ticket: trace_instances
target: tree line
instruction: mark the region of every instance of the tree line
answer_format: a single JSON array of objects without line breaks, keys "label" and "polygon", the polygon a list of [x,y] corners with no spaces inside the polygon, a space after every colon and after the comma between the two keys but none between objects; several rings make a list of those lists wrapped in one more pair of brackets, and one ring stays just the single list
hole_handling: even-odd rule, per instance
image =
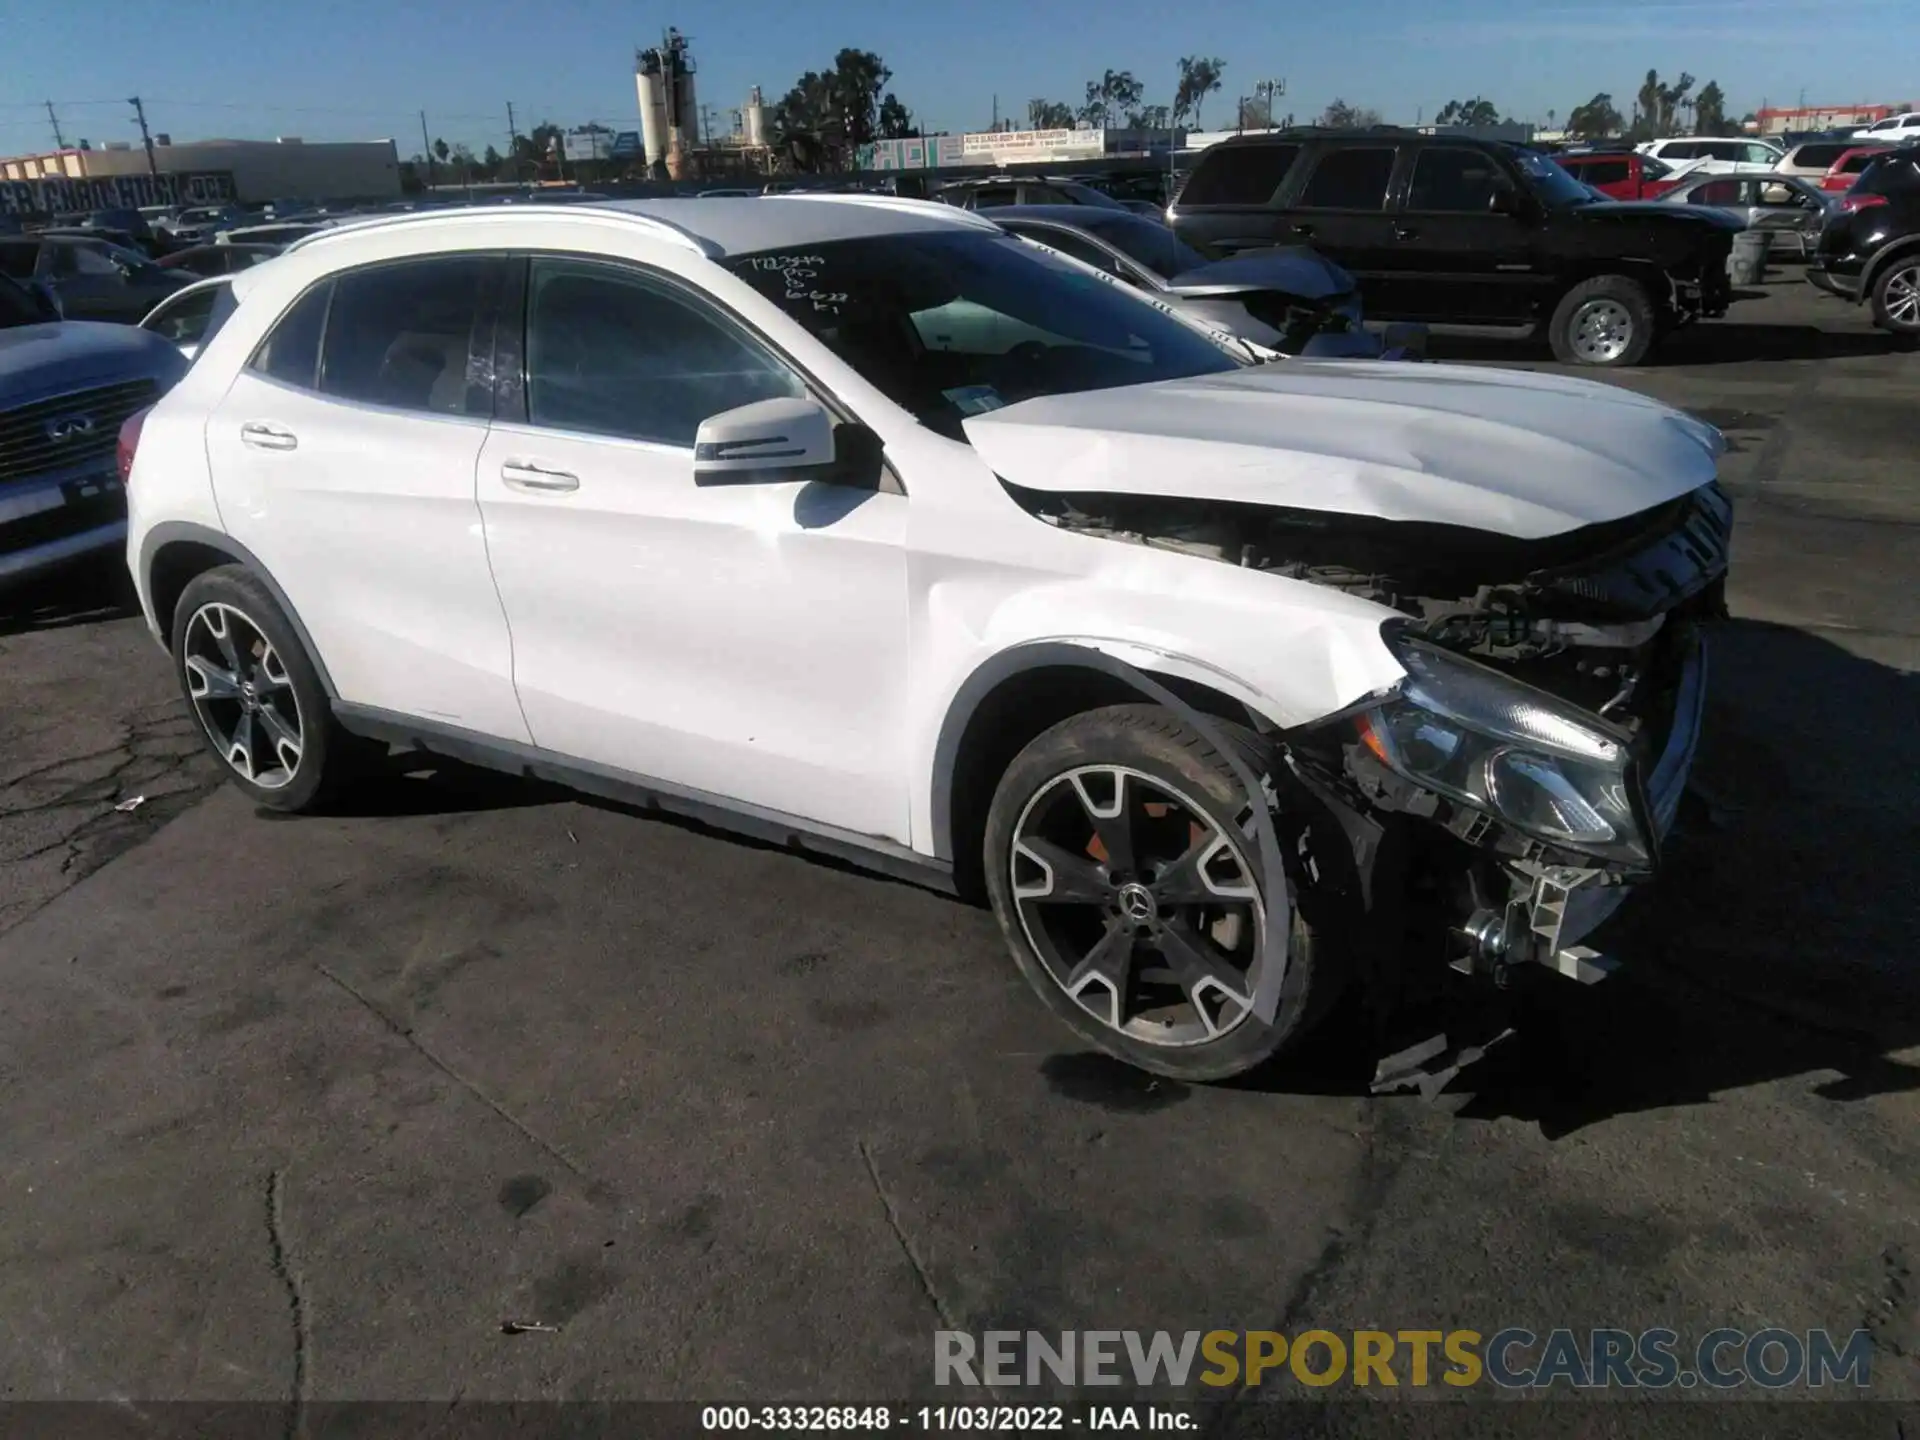
[{"label": "tree line", "polygon": [[[1568,113],[1564,127],[1569,137],[1583,139],[1623,138],[1638,142],[1682,133],[1713,136],[1737,134],[1752,116],[1736,121],[1728,117],[1724,92],[1713,79],[1694,91],[1695,77],[1684,71],[1672,82],[1663,81],[1656,70],[1649,69],[1631,104],[1631,117],[1623,117],[1609,92],[1600,92]],[[1549,111],[1550,124],[1556,116]]]}]

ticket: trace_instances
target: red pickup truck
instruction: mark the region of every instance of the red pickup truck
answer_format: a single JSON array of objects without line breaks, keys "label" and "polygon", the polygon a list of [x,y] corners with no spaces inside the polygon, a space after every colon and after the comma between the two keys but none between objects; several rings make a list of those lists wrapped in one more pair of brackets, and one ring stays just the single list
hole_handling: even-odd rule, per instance
[{"label": "red pickup truck", "polygon": [[1552,157],[1576,179],[1617,200],[1641,200],[1654,198],[1677,185],[1680,177],[1673,167],[1653,157],[1628,150],[1561,154]]}]

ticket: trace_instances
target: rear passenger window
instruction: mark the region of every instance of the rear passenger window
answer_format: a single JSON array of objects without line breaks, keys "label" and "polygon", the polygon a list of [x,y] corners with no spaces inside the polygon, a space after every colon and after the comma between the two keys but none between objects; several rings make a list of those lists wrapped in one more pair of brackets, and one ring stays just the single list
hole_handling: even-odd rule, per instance
[{"label": "rear passenger window", "polygon": [[[346,400],[443,415],[489,414],[491,405],[487,386],[469,383],[469,357],[476,349],[475,329],[491,310],[489,290],[503,263],[487,255],[434,256],[339,275],[326,328],[319,387],[325,394]],[[491,333],[478,341],[490,360]]]},{"label": "rear passenger window", "polygon": [[1577,166],[1568,167],[1577,179],[1595,187],[1625,182],[1631,177],[1630,161],[1624,158],[1586,162]]},{"label": "rear passenger window", "polygon": [[333,281],[326,281],[307,291],[280,319],[257,349],[248,364],[251,370],[273,380],[307,389],[315,388],[320,344],[333,287]]},{"label": "rear passenger window", "polygon": [[766,399],[803,395],[798,377],[712,311],[669,286],[620,267],[586,261],[535,258],[531,268],[527,321],[528,420],[532,425],[692,448],[699,424],[714,414]]},{"label": "rear passenger window", "polygon": [[1238,206],[1261,206],[1268,203],[1282,184],[1301,151],[1298,144],[1234,146],[1222,143],[1204,153],[1195,171],[1176,202],[1183,208],[1207,205]]},{"label": "rear passenger window", "polygon": [[0,273],[21,281],[32,280],[36,268],[39,246],[37,241],[18,241],[14,242],[0,242]]},{"label": "rear passenger window", "polygon": [[1331,149],[1321,156],[1298,202],[1298,208],[1377,211],[1385,208],[1389,181],[1393,170],[1396,152],[1393,148],[1352,147]]},{"label": "rear passenger window", "polygon": [[1689,160],[1700,158],[1706,153],[1699,142],[1673,142],[1659,147],[1657,152],[1660,158],[1670,161],[1679,160]]},{"label": "rear passenger window", "polygon": [[[1508,184],[1488,155],[1481,151],[1464,147],[1439,146],[1421,150],[1416,159],[1406,207],[1411,210],[1443,212],[1487,212],[1494,194]],[[1587,183],[1600,183],[1589,178]]]}]

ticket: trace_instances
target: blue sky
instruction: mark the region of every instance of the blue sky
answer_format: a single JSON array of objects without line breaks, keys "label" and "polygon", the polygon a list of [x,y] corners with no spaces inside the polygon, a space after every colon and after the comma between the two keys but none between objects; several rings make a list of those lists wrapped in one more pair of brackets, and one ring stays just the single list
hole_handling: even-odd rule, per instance
[{"label": "blue sky", "polygon": [[1178,55],[1209,54],[1226,58],[1225,85],[1204,116],[1224,123],[1237,92],[1270,75],[1289,82],[1282,108],[1306,120],[1336,95],[1409,124],[1452,98],[1482,94],[1521,118],[1543,119],[1607,90],[1624,113],[1647,67],[1719,81],[1735,114],[1761,105],[1920,99],[1920,15],[1908,0],[1598,0],[1585,4],[1499,0],[1380,0],[1371,6],[1281,5],[1265,0],[974,0],[943,6],[888,0],[742,0],[659,8],[610,0],[437,0],[335,0],[320,6],[281,0],[169,0],[148,4],[0,0],[6,14],[0,57],[0,155],[52,144],[42,100],[54,99],[69,143],[137,138],[124,96],[143,95],[152,127],[181,139],[297,135],[316,140],[395,136],[404,155],[419,147],[419,109],[435,135],[481,147],[505,142],[509,99],[523,128],[537,121],[636,123],[630,52],[673,22],[690,36],[700,71],[698,96],[717,109],[738,105],[755,83],[772,103],[804,69],[823,68],[842,45],[877,50],[895,72],[892,86],[928,129],[983,129],[994,104],[1021,116],[1030,96],[1078,101],[1086,80],[1107,68],[1130,69],[1148,85],[1148,101],[1170,101]]}]

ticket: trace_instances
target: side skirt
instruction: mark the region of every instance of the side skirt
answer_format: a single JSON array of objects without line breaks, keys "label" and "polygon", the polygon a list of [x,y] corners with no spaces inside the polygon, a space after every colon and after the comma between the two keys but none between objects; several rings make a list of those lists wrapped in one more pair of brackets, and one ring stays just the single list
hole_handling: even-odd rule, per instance
[{"label": "side skirt", "polygon": [[833,858],[865,870],[949,894],[955,893],[952,865],[881,837],[864,835],[587,761],[378,708],[335,702],[332,713],[345,730],[365,738],[413,748],[519,777],[542,780],[619,803],[691,819],[801,853]]}]

